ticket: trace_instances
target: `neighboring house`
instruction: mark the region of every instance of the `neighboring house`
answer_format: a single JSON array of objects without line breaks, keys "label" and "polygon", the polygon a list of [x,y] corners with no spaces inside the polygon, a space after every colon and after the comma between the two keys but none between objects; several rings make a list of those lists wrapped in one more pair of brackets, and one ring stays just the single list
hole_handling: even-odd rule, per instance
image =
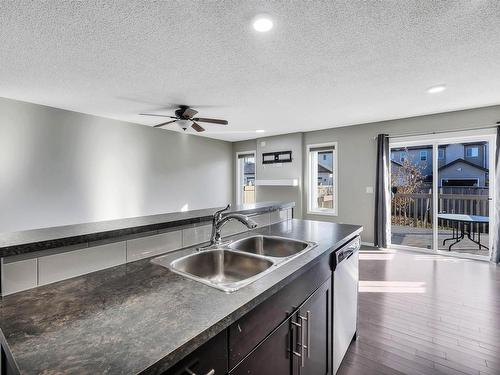
[{"label": "neighboring house", "polygon": [[244,163],[244,185],[254,185],[255,181],[255,162],[251,161],[252,162],[249,161]]},{"label": "neighboring house", "polygon": [[[463,186],[486,187],[488,183],[488,146],[487,142],[481,142],[477,143],[462,143],[443,145],[438,147],[439,186]],[[405,160],[409,160],[412,164],[420,167],[424,180],[425,184],[432,184],[432,146],[417,146],[419,147],[397,148],[391,149],[391,168],[398,168]]]},{"label": "neighboring house", "polygon": [[423,176],[432,175],[432,146],[420,146],[418,147],[411,147],[405,148],[391,149],[391,160],[397,163],[402,164],[405,160],[409,160],[411,164],[419,166]]},{"label": "neighboring house", "polygon": [[331,152],[318,152],[318,185],[333,185],[333,156]]},{"label": "neighboring house", "polygon": [[403,166],[402,164],[394,160],[391,160],[391,174],[393,175],[393,179],[395,178],[394,176],[398,176],[398,179],[395,181],[393,181],[395,186],[401,186],[405,184],[406,182],[402,176],[400,174],[400,170]]},{"label": "neighboring house", "polygon": [[460,158],[453,161],[440,167],[439,168],[439,179],[438,183],[440,187],[454,186],[475,187],[483,187],[487,186],[488,178],[488,169],[477,165],[469,161]]}]

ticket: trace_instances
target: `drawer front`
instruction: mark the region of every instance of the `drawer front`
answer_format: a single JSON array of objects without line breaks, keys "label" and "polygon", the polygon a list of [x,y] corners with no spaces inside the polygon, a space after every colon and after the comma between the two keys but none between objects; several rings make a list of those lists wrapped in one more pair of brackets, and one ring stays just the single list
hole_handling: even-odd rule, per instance
[{"label": "drawer front", "polygon": [[192,375],[193,373],[197,375],[224,375],[228,373],[227,364],[227,331],[225,330],[204,344],[199,348],[164,373],[163,375]]},{"label": "drawer front", "polygon": [[328,255],[323,257],[317,265],[293,281],[288,285],[255,308],[229,327],[229,368],[231,369],[249,353],[268,335],[284,321],[326,280],[331,276],[331,270],[329,264]]},{"label": "drawer front", "polygon": [[247,375],[251,374],[260,375],[282,375],[291,374],[290,341],[291,334],[290,325],[290,319],[287,319],[265,340],[249,355],[230,372],[230,375]]}]

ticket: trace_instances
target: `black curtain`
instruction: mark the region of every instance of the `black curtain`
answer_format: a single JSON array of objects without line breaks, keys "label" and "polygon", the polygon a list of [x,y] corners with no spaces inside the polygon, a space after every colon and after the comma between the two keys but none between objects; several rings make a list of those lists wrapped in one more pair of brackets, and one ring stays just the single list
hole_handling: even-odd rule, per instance
[{"label": "black curtain", "polygon": [[[493,244],[491,254],[491,261],[495,263],[500,263],[500,164],[500,126],[497,127],[495,162],[495,174],[494,178],[495,192],[495,205],[494,209],[495,223],[492,234],[493,234]],[[491,227],[490,230],[491,233]]]},{"label": "black curtain", "polygon": [[390,160],[389,153],[389,138],[387,134],[379,134],[377,138],[377,156],[376,175],[375,198],[375,222],[374,245],[378,247],[387,247],[389,230],[388,225],[390,224],[389,215],[390,200],[389,187],[389,164]]}]

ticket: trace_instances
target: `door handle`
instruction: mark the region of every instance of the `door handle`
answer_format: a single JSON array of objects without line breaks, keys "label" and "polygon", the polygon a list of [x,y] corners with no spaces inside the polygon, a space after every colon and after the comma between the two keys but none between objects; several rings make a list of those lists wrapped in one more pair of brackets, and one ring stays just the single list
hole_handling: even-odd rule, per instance
[{"label": "door handle", "polygon": [[[301,367],[305,367],[305,351],[307,348],[307,356],[309,359],[310,355],[310,325],[309,320],[310,312],[308,311],[307,310],[306,317],[299,315],[299,320],[300,318],[302,328],[301,331],[301,343],[300,341],[301,349]],[[303,331],[304,329],[305,327],[306,329],[306,334],[305,336]],[[308,324],[304,327],[304,321]],[[307,343],[306,345],[304,342],[305,340]]]},{"label": "door handle", "polygon": [[303,321],[301,316],[297,316],[300,321],[300,323],[299,323],[292,321],[292,325],[296,326],[298,329],[300,333],[300,341],[299,343],[299,338],[297,336],[297,341],[294,346],[296,348],[297,345],[300,345],[300,353],[293,349],[292,347],[292,354],[300,358],[301,362],[301,367],[305,367],[305,361],[304,363],[305,358],[304,351],[303,338],[304,340],[303,327]]},{"label": "door handle", "polygon": [[306,312],[307,328],[307,357],[310,358],[311,348],[311,335],[310,331],[311,321],[311,314],[309,310]]}]

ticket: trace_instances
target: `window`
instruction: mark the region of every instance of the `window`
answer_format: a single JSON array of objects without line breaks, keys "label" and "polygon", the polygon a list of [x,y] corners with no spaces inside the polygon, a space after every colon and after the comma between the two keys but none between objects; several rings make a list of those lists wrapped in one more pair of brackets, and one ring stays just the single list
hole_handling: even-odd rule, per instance
[{"label": "window", "polygon": [[237,153],[237,204],[248,204],[255,203],[255,152],[250,152]]},{"label": "window", "polygon": [[479,148],[477,147],[467,147],[466,150],[466,157],[478,157],[479,153]]},{"label": "window", "polygon": [[443,148],[439,148],[438,151],[438,159],[442,160],[443,159],[445,158],[445,149]]},{"label": "window", "polygon": [[328,144],[307,145],[308,155],[308,170],[309,174],[308,183],[308,213],[327,215],[337,215],[337,201],[338,197],[337,186],[337,143],[330,143]]},{"label": "window", "polygon": [[427,151],[425,150],[421,151],[420,152],[420,160],[422,161],[426,161],[427,159]]}]

